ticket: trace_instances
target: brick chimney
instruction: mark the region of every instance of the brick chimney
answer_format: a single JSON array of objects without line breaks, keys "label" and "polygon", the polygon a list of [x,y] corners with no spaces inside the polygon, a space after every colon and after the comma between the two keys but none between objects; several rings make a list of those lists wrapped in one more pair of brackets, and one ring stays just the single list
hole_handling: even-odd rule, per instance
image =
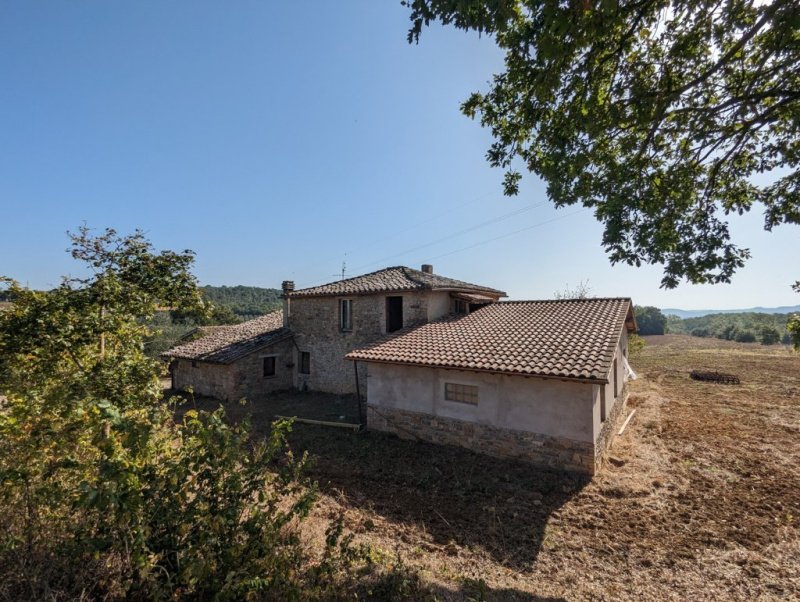
[{"label": "brick chimney", "polygon": [[421,269],[422,272],[428,274],[433,274],[433,266],[430,264],[422,264]]},{"label": "brick chimney", "polygon": [[289,294],[294,291],[294,281],[287,280],[282,282],[282,287],[283,295],[282,293],[283,305],[283,325],[286,329],[289,325],[290,309],[290,301]]}]

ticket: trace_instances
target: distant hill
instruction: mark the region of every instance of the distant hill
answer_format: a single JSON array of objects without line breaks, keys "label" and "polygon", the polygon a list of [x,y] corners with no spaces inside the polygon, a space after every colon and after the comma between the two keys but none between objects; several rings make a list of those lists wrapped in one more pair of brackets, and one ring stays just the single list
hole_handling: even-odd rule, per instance
[{"label": "distant hill", "polygon": [[708,315],[721,314],[755,313],[778,314],[800,313],[800,305],[794,306],[784,306],[768,308],[766,307],[758,307],[743,309],[718,309],[696,310],[686,310],[671,308],[666,308],[661,310],[664,315],[673,315],[683,319],[700,317]]},{"label": "distant hill", "polygon": [[281,308],[282,304],[280,297],[282,292],[277,289],[246,286],[213,286],[207,285],[201,287],[202,295],[212,303],[230,308],[237,316],[248,317],[262,315]]}]

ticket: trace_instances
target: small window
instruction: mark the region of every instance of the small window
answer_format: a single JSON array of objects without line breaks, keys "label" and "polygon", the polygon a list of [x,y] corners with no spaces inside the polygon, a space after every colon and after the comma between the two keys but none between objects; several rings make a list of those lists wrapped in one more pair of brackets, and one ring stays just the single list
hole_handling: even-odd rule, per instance
[{"label": "small window", "polygon": [[310,374],[310,352],[304,352],[300,351],[300,363],[299,372],[302,374]]},{"label": "small window", "polygon": [[453,383],[445,383],[445,400],[454,401],[474,405],[478,404],[478,386]]},{"label": "small window", "polygon": [[340,329],[343,331],[352,331],[352,307],[353,301],[350,299],[341,299],[339,303],[340,323]]},{"label": "small window", "polygon": [[270,356],[262,358],[263,377],[274,377],[276,374],[276,360],[275,356]]},{"label": "small window", "polygon": [[467,314],[467,305],[466,301],[459,299],[455,299],[455,314]]},{"label": "small window", "polygon": [[193,360],[191,362],[191,367],[193,368],[197,368],[197,361]]}]

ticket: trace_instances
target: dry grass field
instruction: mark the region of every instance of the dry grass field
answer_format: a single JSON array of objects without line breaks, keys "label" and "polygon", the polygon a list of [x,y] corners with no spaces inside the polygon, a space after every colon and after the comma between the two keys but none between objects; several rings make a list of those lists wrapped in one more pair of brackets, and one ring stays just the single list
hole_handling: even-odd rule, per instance
[{"label": "dry grass field", "polygon": [[[318,482],[323,498],[306,526],[310,543],[321,537],[324,521],[343,512],[347,527],[372,548],[378,561],[393,563],[397,559],[420,572],[431,600],[779,600],[800,598],[800,356],[784,348],[669,335],[649,338],[647,347],[631,362],[641,378],[631,383],[628,410],[637,409],[626,432],[615,440],[608,463],[593,480],[535,469],[523,463],[493,459],[462,450],[406,441],[372,432],[354,434],[343,430],[296,424],[290,440],[295,450],[307,449],[316,459],[309,475]],[[705,384],[688,378],[692,369],[716,370],[738,374],[742,385]],[[265,402],[229,408],[234,417],[252,411],[256,429],[264,431],[274,410]],[[281,412],[286,412],[287,399],[281,400]]]}]

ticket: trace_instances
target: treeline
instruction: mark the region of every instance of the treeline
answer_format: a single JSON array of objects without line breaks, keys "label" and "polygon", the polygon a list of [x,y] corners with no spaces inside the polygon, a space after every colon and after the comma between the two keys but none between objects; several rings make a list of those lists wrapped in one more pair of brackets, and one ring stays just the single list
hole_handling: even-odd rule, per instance
[{"label": "treeline", "polygon": [[266,314],[281,308],[281,291],[277,289],[243,286],[204,286],[200,287],[203,297],[215,305],[227,307],[235,314],[243,318],[248,318]]},{"label": "treeline", "polygon": [[195,312],[188,312],[173,310],[159,311],[147,324],[151,333],[145,341],[146,354],[152,357],[157,357],[175,345],[182,338],[199,326],[236,324],[276,310],[281,308],[280,290],[246,286],[202,286],[200,290],[204,299],[214,305],[211,314],[205,315]]},{"label": "treeline", "polygon": [[674,315],[664,315],[660,309],[650,306],[642,306],[635,309],[640,335],[685,334],[698,337],[716,338],[741,342],[758,342],[765,345],[793,343],[787,326],[792,318],[791,314],[750,312],[714,314],[684,319]]},{"label": "treeline", "polygon": [[791,317],[791,314],[773,314],[750,312],[743,313],[713,314],[699,317],[682,319],[669,315],[667,326],[669,333],[680,333],[700,337],[708,337],[743,342],[757,342],[767,345],[782,343],[791,344],[791,337],[786,327]]}]

